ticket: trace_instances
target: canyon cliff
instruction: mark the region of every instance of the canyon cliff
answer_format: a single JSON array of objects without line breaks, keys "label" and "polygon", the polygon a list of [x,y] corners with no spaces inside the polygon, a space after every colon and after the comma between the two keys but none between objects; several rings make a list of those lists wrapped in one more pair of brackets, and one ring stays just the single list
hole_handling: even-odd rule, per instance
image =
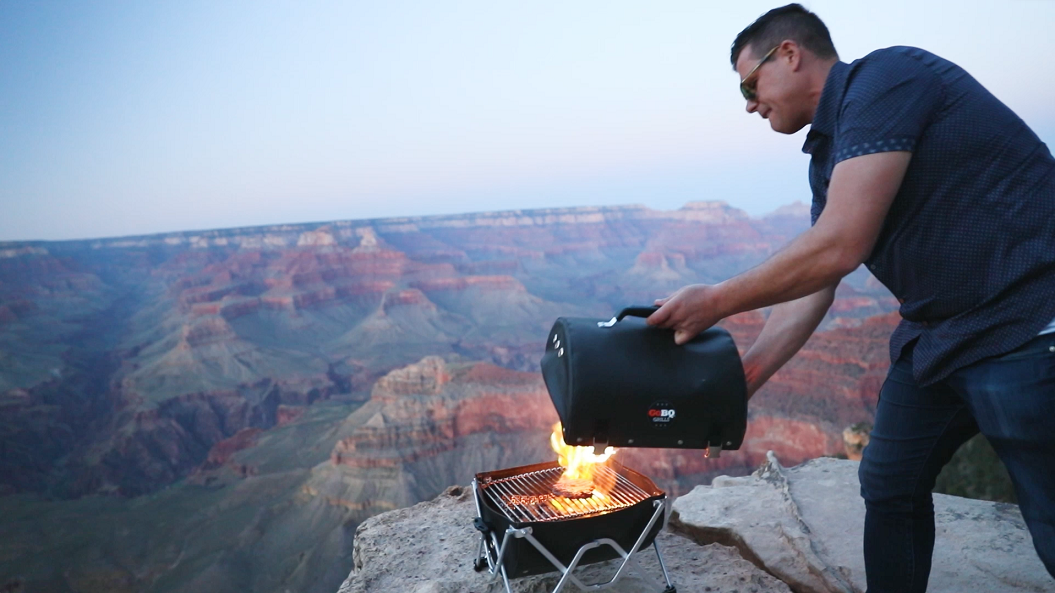
[{"label": "canyon cliff", "polygon": [[[555,416],[537,369],[543,341],[556,316],[609,317],[624,305],[649,303],[687,283],[720,281],[763,260],[808,226],[808,209],[800,204],[756,220],[720,202],[699,202],[671,212],[640,207],[574,208],[260,227],[83,241],[0,243],[0,506],[1,572],[16,581],[77,590],[179,590],[234,583],[249,589],[288,585],[298,589],[333,591],[347,573],[354,527],[372,514],[434,497],[450,484],[467,484],[473,472],[552,459],[546,439]],[[751,402],[748,436],[741,450],[706,460],[697,452],[625,450],[622,462],[649,475],[672,494],[682,493],[718,474],[748,474],[772,448],[790,463],[841,452],[844,427],[870,419],[887,361],[886,338],[897,321],[896,302],[863,268],[847,277],[817,335]],[[742,351],[750,346],[766,316],[757,310],[723,321]],[[93,518],[74,523],[108,541],[90,553],[76,551],[81,532],[56,527],[83,514]],[[45,546],[16,544],[8,535],[54,529],[69,536]],[[70,570],[49,569],[47,557],[69,556]],[[189,534],[215,529],[211,546]]]}]

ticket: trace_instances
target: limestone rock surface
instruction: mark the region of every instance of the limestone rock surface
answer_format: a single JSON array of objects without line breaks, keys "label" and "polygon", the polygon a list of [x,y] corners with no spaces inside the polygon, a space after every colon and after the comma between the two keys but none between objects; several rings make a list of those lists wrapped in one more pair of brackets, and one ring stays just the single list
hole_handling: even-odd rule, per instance
[{"label": "limestone rock surface", "polygon": [[[771,452],[766,463],[749,477],[717,477],[710,486],[700,486],[674,501],[670,527],[701,544],[720,543],[737,547],[743,556],[790,586],[797,593],[864,592],[866,588],[862,547],[864,504],[859,494],[856,462],[826,458],[815,459],[792,468],[784,468]],[[936,542],[928,591],[932,593],[993,592],[1055,592],[1055,581],[1047,574],[1033,547],[1031,538],[1017,506],[935,494]]]},{"label": "limestone rock surface", "polygon": [[[434,500],[373,517],[362,524],[355,535],[353,571],[338,593],[368,593],[398,591],[410,593],[497,593],[504,590],[501,581],[473,569],[472,562],[477,552],[479,536],[471,524],[476,512],[471,489],[453,486]],[[791,593],[787,586],[742,558],[736,549],[719,544],[698,545],[679,535],[664,531],[657,538],[673,582],[680,592]],[[631,565],[615,587],[605,590],[615,593],[658,593],[666,587],[655,554],[650,548],[634,556]],[[514,593],[539,593],[552,591],[558,581],[556,573],[512,580]],[[576,574],[585,584],[610,580],[617,567],[614,561],[590,565],[577,570]],[[563,591],[576,592],[576,587],[569,585]]]}]

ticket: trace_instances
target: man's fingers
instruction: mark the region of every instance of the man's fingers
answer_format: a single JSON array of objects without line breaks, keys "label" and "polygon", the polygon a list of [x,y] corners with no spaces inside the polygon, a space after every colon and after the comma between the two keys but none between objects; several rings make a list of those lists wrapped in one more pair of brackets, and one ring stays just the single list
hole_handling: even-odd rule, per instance
[{"label": "man's fingers", "polygon": [[674,339],[676,344],[681,345],[690,341],[702,330],[698,310],[704,307],[707,287],[703,285],[692,285],[680,289],[668,297],[653,301],[660,308],[647,318],[647,324],[674,330]]},{"label": "man's fingers", "polygon": [[684,344],[690,340],[691,336],[689,332],[685,330],[676,330],[674,337],[675,343],[680,346]]},{"label": "man's fingers", "polygon": [[654,312],[645,320],[650,325],[661,325],[669,319],[670,315],[669,310],[657,302],[661,308]]}]

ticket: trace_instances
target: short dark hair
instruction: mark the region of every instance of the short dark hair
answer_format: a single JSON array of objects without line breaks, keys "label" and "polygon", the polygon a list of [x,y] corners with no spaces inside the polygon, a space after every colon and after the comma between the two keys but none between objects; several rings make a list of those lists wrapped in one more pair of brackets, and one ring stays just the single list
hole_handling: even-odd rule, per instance
[{"label": "short dark hair", "polygon": [[773,9],[761,16],[752,24],[738,34],[731,47],[731,60],[734,70],[740,53],[746,46],[751,45],[755,53],[764,52],[786,40],[790,39],[822,59],[839,58],[827,28],[818,16],[796,2],[782,7]]}]

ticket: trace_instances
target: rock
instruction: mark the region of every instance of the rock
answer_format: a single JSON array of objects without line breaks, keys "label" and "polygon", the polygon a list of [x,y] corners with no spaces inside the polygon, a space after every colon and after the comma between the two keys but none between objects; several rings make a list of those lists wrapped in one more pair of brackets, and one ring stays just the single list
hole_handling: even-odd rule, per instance
[{"label": "rock", "polygon": [[[801,593],[865,592],[865,578],[862,547],[864,504],[858,493],[857,462],[827,458],[816,459],[786,470],[771,452],[767,463],[750,476],[738,478],[717,477],[711,486],[700,486],[674,502],[670,527],[701,544],[720,543],[737,547],[743,556]],[[1029,534],[1017,506],[934,494],[937,536],[928,592],[935,593],[961,593],[965,591],[1010,591],[1055,592],[1055,584],[1036,555]]]},{"label": "rock", "polygon": [[858,422],[844,429],[843,436],[845,451],[847,458],[853,461],[861,461],[864,448],[868,445],[872,428],[871,424],[867,422]]},{"label": "rock", "polygon": [[[403,591],[415,593],[497,593],[504,590],[500,579],[494,580],[486,572],[478,573],[471,566],[478,550],[479,534],[471,525],[476,513],[471,488],[452,487],[435,499],[410,507],[375,516],[362,524],[355,535],[353,571],[341,587],[339,593],[357,593]],[[719,544],[701,546],[666,530],[657,537],[667,568],[676,587],[682,592],[735,591],[742,593],[790,592],[789,588],[742,558],[735,549]],[[627,570],[614,587],[605,590],[615,593],[660,592],[666,587],[654,551],[646,550],[634,556]],[[558,580],[558,573],[511,580],[512,590],[517,593],[539,593],[552,591]],[[575,572],[584,583],[608,581],[619,564],[612,561],[586,566]],[[570,593],[579,590],[572,585],[563,590]]]}]

